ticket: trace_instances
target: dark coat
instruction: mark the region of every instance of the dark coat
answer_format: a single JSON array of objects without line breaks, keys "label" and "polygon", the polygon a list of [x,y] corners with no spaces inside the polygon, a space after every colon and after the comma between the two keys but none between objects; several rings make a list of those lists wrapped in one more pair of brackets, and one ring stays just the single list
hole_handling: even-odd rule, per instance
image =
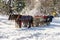
[{"label": "dark coat", "polygon": [[45,21],[50,22],[52,22],[52,19],[55,17],[51,16],[48,16],[47,20]]}]

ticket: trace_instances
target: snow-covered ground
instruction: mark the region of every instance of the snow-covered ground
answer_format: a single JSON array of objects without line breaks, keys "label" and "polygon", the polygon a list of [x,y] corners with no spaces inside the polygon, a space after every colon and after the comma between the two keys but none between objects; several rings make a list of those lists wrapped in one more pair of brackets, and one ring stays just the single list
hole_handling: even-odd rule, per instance
[{"label": "snow-covered ground", "polygon": [[15,28],[15,23],[13,21],[9,21],[8,18],[8,16],[4,15],[0,15],[0,40],[60,40],[60,17],[55,17],[49,26],[35,27],[29,29],[27,28]]}]

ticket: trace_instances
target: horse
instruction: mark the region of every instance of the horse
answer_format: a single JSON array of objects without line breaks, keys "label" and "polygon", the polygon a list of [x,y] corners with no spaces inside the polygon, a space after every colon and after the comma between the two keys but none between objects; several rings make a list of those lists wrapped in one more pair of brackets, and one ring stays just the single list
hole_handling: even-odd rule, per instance
[{"label": "horse", "polygon": [[12,14],[14,15],[9,15],[8,21],[9,20],[15,20],[16,24],[17,25],[19,26],[15,26],[21,28],[22,26],[22,21],[26,26],[26,24],[30,25],[27,27],[30,28],[33,24],[33,17],[29,15],[26,16],[22,15],[16,15]]}]

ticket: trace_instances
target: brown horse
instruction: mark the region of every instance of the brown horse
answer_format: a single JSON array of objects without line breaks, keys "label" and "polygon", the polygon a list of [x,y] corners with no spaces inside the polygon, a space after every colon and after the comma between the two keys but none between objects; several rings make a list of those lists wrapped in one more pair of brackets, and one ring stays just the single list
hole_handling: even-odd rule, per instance
[{"label": "brown horse", "polygon": [[[22,22],[27,26],[26,24],[30,25],[27,27],[30,28],[32,26],[33,22],[33,17],[32,16],[28,16],[16,15],[9,15],[9,19],[7,20],[15,20],[16,24],[17,25],[18,25],[19,28],[21,28]],[[16,26],[16,27],[17,27],[18,26]]]}]

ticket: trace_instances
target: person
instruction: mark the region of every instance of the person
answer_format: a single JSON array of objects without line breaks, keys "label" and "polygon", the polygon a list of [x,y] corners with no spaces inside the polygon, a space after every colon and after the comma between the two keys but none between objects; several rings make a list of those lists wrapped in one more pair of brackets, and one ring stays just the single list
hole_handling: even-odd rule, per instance
[{"label": "person", "polygon": [[45,19],[44,22],[45,23],[48,25],[50,24],[50,21],[51,23],[53,18],[55,18],[51,15],[44,15],[43,18]]},{"label": "person", "polygon": [[48,15],[47,20],[46,18],[47,24],[47,25],[51,24],[49,23],[53,21],[52,20],[54,17],[51,15]]},{"label": "person", "polygon": [[47,21],[48,16],[44,15],[43,18],[44,18],[44,22],[48,22]]},{"label": "person", "polygon": [[52,22],[52,19],[55,18],[51,15],[48,15],[47,20],[47,22]]}]

